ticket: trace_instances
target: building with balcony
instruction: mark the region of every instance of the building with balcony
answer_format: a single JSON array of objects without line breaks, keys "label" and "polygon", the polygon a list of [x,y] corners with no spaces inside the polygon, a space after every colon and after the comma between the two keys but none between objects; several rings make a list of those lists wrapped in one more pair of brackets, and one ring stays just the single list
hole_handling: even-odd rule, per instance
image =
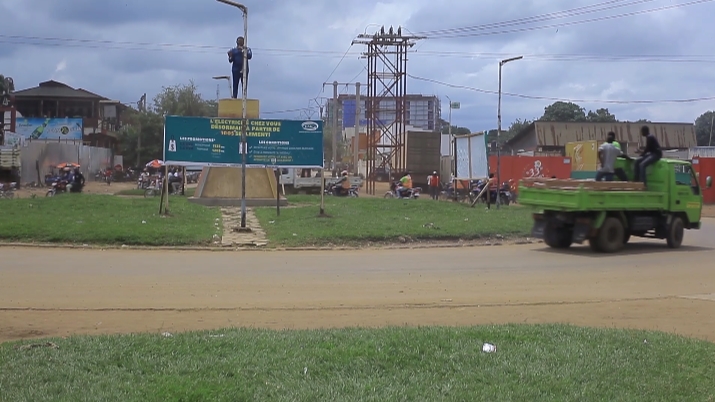
[{"label": "building with balcony", "polygon": [[127,107],[118,102],[81,88],[73,88],[63,83],[52,80],[40,83],[37,87],[14,91],[14,106],[22,117],[17,119],[15,131],[24,136],[26,141],[34,141],[38,140],[68,142],[73,142],[96,147],[109,148],[116,151],[118,144],[117,133],[121,127],[121,114]]}]

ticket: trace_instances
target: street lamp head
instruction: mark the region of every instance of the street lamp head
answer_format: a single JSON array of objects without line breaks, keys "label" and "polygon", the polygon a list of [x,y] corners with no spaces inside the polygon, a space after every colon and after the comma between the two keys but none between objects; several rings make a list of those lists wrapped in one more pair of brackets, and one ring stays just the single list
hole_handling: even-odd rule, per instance
[{"label": "street lamp head", "polygon": [[211,78],[218,80],[220,79],[224,79],[229,80],[230,78],[231,77],[225,75],[223,76],[215,76]]},{"label": "street lamp head", "polygon": [[229,0],[216,0],[219,2],[232,6],[239,8],[244,14],[247,14],[247,8],[245,5]]},{"label": "street lamp head", "polygon": [[523,59],[523,56],[516,56],[518,57],[514,57],[502,60],[500,63],[501,65],[505,64],[509,62],[518,60]]}]

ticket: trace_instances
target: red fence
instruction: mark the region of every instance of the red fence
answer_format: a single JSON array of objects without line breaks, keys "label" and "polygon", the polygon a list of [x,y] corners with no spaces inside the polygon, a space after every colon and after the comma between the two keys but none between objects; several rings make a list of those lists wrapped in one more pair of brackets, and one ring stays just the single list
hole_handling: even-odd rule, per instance
[{"label": "red fence", "polygon": [[[571,175],[571,162],[570,158],[559,156],[542,156],[538,157],[526,156],[502,156],[500,163],[500,176],[501,182],[512,180],[516,183],[523,178],[542,177],[548,178],[555,177],[561,179],[568,179]],[[490,156],[489,161],[490,172],[496,173],[497,165],[497,160],[496,156]]]},{"label": "red fence", "polygon": [[715,178],[715,158],[694,158],[692,163],[693,163],[695,171],[699,174],[699,178],[700,184],[703,189],[703,202],[707,204],[711,204],[715,203],[715,186],[705,190],[706,180],[708,176]]}]

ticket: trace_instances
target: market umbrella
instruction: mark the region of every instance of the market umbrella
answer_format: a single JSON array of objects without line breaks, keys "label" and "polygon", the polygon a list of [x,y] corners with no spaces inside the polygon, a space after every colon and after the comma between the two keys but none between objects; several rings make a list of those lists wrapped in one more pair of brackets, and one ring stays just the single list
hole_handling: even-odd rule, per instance
[{"label": "market umbrella", "polygon": [[164,164],[165,163],[161,160],[155,159],[146,164],[146,167],[154,168],[158,168],[163,166]]},{"label": "market umbrella", "polygon": [[71,168],[78,168],[81,166],[77,163],[62,163],[58,165],[57,166],[58,169]]}]

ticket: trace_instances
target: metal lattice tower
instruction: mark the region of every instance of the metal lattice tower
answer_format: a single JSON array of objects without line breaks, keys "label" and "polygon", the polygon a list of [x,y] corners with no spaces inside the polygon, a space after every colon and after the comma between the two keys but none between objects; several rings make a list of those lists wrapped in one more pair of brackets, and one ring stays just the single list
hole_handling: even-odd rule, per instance
[{"label": "metal lattice tower", "polygon": [[367,45],[367,51],[362,54],[368,61],[367,94],[365,110],[367,122],[367,141],[366,166],[367,194],[375,195],[376,171],[390,167],[390,181],[395,173],[402,174],[406,167],[405,149],[406,137],[406,114],[407,54],[409,49],[415,45],[416,41],[425,37],[402,35],[401,26],[395,32],[391,26],[386,33],[384,26],[374,35],[361,34],[351,43]]}]

